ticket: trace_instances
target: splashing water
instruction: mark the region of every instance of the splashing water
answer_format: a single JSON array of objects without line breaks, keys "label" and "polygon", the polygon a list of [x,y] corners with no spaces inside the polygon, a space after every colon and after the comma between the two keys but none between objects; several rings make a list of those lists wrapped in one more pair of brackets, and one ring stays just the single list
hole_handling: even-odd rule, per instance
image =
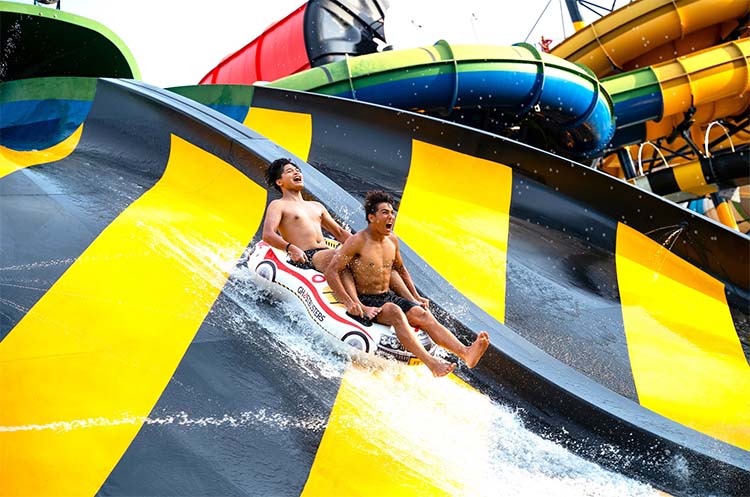
[{"label": "splashing water", "polygon": [[[264,291],[253,284],[247,268],[240,268],[235,272],[228,285],[224,289],[224,294],[243,311],[243,315],[234,315],[239,323],[249,320],[260,325],[271,337],[270,344],[283,363],[293,364],[311,378],[323,378],[330,379],[339,377],[346,361],[346,350],[331,337],[327,336],[320,328],[313,327],[304,313],[302,306],[278,300],[276,294]],[[255,327],[238,326],[239,332],[246,340],[253,342],[257,337],[246,331]]]},{"label": "splashing water", "polygon": [[346,425],[349,432],[373,432],[371,419],[377,419],[381,429],[375,429],[376,441],[365,441],[363,452],[375,452],[379,461],[408,461],[409,470],[430,476],[432,485],[448,494],[458,496],[535,495],[607,496],[611,495],[632,496],[661,495],[650,487],[603,469],[528,431],[517,414],[507,407],[496,403],[458,380],[433,378],[425,368],[409,368],[395,365],[381,368],[351,368],[345,374],[343,390],[352,395],[347,402],[357,406],[341,420],[329,420],[329,431],[332,424]]},{"label": "splashing water", "polygon": [[[433,485],[446,490],[449,495],[493,496],[507,494],[532,496],[547,493],[556,495],[595,496],[623,495],[632,496],[662,495],[649,486],[604,469],[527,430],[519,415],[506,406],[497,403],[457,379],[433,378],[426,366],[410,367],[387,361],[353,360],[331,345],[334,340],[324,338],[324,332],[310,324],[301,307],[281,302],[279,308],[263,305],[265,300],[272,296],[251,284],[246,273],[239,272],[225,291],[247,314],[260,322],[274,337],[279,353],[313,377],[333,378],[343,376],[337,404],[344,402],[352,405],[339,420],[333,417],[326,424],[326,430],[334,432],[341,426],[346,426],[346,433],[366,433],[366,439],[350,440],[367,461],[376,452],[379,461],[408,461],[408,471],[429,475]],[[398,462],[396,470],[405,470]]]}]

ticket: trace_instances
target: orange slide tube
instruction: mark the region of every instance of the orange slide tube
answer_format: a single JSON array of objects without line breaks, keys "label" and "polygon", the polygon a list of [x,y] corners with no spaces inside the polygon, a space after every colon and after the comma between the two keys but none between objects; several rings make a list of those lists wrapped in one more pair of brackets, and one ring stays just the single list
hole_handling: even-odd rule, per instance
[{"label": "orange slide tube", "polygon": [[[750,3],[746,0],[641,0],[632,3],[594,22],[553,48],[552,54],[572,62],[583,64],[593,70],[598,77],[604,77],[617,71],[628,70],[630,63],[645,57],[651,52],[666,45],[673,44],[672,56],[684,54],[675,50],[696,50],[695,42],[700,42],[699,48],[704,48],[720,42],[721,38],[739,24],[738,20],[750,13]],[[685,37],[702,31],[701,40],[693,38],[690,44],[680,43]],[[719,29],[709,29],[719,24]],[[648,62],[639,66],[649,65]]]}]

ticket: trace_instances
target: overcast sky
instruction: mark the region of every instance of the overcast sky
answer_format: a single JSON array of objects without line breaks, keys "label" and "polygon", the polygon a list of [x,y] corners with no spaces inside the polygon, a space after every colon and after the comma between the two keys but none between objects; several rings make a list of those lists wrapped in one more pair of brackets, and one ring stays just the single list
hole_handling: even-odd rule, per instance
[{"label": "overcast sky", "polygon": [[[225,57],[250,42],[272,24],[303,4],[304,0],[187,0],[179,1],[149,0],[61,0],[62,10],[98,21],[119,36],[133,53],[144,81],[162,87],[197,84],[202,77]],[[391,8],[386,18],[386,37],[395,48],[428,45],[442,38],[452,43],[481,43],[507,45],[524,41],[536,44],[542,35],[554,40],[553,45],[574,32],[562,0],[523,0],[519,2],[504,0],[390,0]],[[581,8],[582,15],[591,22],[598,17]],[[611,7],[612,0],[598,0],[599,4]],[[625,5],[629,0],[617,0],[617,6]],[[16,0],[20,3],[33,4],[33,0]],[[503,7],[513,5],[513,12]]]}]

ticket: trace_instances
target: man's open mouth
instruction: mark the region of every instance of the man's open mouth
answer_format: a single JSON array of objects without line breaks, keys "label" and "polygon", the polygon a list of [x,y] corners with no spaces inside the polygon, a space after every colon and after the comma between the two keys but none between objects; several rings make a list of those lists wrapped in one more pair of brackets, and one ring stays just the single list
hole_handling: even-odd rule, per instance
[{"label": "man's open mouth", "polygon": [[390,230],[393,228],[393,224],[391,223],[386,223],[385,227]]}]

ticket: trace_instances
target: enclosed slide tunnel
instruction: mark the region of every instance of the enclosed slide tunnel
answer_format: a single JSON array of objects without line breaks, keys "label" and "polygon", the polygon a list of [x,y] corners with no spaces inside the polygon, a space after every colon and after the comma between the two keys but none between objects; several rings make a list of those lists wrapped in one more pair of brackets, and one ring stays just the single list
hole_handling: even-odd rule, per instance
[{"label": "enclosed slide tunnel", "polygon": [[[363,51],[341,52],[339,61],[273,82],[274,86],[324,93],[421,111],[467,125],[513,137],[521,141],[574,158],[603,155],[624,146],[673,137],[689,113],[695,142],[704,140],[699,128],[715,120],[741,116],[748,108],[748,60],[747,39],[738,39],[750,13],[747,2],[641,0],[606,16],[554,48],[555,55],[592,68],[600,78],[609,74],[602,89],[589,75],[573,66],[564,70],[556,56],[544,59],[531,46],[455,48],[441,41],[434,47],[373,54],[360,63],[347,57]],[[678,181],[661,182],[655,190],[676,197],[696,198],[695,190],[714,191],[745,184],[750,180],[744,169],[733,166],[746,160],[742,152],[736,155],[726,150],[711,159],[712,174],[700,179],[677,174]],[[231,57],[242,55],[242,63],[226,60],[203,83],[250,83],[260,79],[251,67],[279,60],[269,55],[282,45],[261,43],[267,36],[280,40],[289,33],[287,18]],[[618,177],[624,174],[614,154],[603,162],[603,169]],[[317,36],[329,36],[332,43],[337,39],[330,30],[316,30]],[[603,97],[593,108],[586,105],[587,96]],[[744,132],[733,137],[733,144],[743,145],[747,137]],[[635,156],[625,165],[628,179],[636,174],[630,164]],[[725,138],[718,126],[710,139]],[[681,136],[674,147],[688,148]],[[653,158],[646,160],[644,170],[654,167]],[[265,46],[265,52],[249,49],[256,44]],[[288,73],[299,73],[303,67],[287,68]],[[678,163],[686,159],[678,152],[674,159]],[[614,108],[608,102],[608,94],[613,96]],[[557,98],[559,90],[567,92],[563,98]],[[531,112],[535,104],[539,104],[538,112]],[[521,122],[520,131],[511,131]],[[634,155],[638,147],[628,147]],[[364,18],[372,13],[363,9]],[[284,70],[273,73],[284,77]],[[225,62],[233,68],[226,72]],[[713,183],[712,177],[723,178]]]},{"label": "enclosed slide tunnel", "polygon": [[581,29],[554,47],[551,53],[568,61],[585,65],[601,78],[666,62],[685,55],[727,42],[737,29],[747,25],[750,6],[745,0],[637,0],[623,7]]},{"label": "enclosed slide tunnel", "polygon": [[[2,209],[3,298],[0,379],[5,389],[0,412],[2,459],[10,477],[2,479],[3,494],[164,493],[165,487],[231,493],[250,488],[286,494],[346,485],[353,473],[333,474],[325,461],[361,435],[329,432],[346,428],[344,422],[291,427],[290,437],[270,436],[263,426],[251,426],[238,442],[232,429],[206,440],[199,433],[147,423],[169,407],[200,411],[195,399],[206,398],[206,405],[272,407],[291,416],[314,414],[324,419],[336,400],[337,382],[284,370],[283,382],[260,330],[252,327],[252,347],[234,335],[228,276],[246,245],[256,236],[268,195],[260,185],[264,164],[287,151],[204,107],[142,84],[104,80],[55,80],[50,95],[39,92],[24,101],[24,81],[3,85],[3,113],[28,105],[65,109],[70,101],[92,105],[79,126],[71,126],[62,109],[59,121],[78,131],[50,139],[46,147],[21,147],[24,133],[16,132],[14,150],[3,148]],[[567,442],[593,458],[622,470],[624,462],[594,455],[600,442],[615,444],[638,462],[633,472],[673,492],[704,488],[735,492],[747,476],[747,361],[740,344],[742,308],[747,299],[746,262],[737,258],[748,240],[674,206],[653,210],[655,219],[640,218],[633,203],[606,203],[600,193],[612,178],[514,143],[416,115],[325,97],[257,88],[246,119],[273,139],[294,138],[287,149],[326,170],[345,190],[302,162],[310,192],[357,229],[363,225],[357,197],[369,186],[383,186],[400,196],[398,231],[417,285],[444,311],[438,313],[467,337],[484,327],[492,332],[493,347],[482,366],[464,378],[490,394],[525,406],[540,430],[553,437],[568,430]],[[477,167],[489,189],[476,193],[468,176],[455,175],[457,163]],[[643,204],[664,202],[616,181],[609,195],[642,195]],[[703,312],[687,315],[662,301],[669,294]],[[222,94],[237,110],[248,97],[224,88]],[[671,334],[702,344],[699,351],[676,347]],[[682,410],[682,403],[708,395],[714,402]],[[35,136],[33,115],[15,128]],[[707,314],[714,327],[697,330],[694,324]],[[678,474],[669,466],[684,460],[690,470]],[[551,255],[572,265],[548,266]],[[553,202],[557,209],[541,209],[540,199]],[[670,376],[689,362],[701,365]],[[444,309],[461,309],[460,322]],[[460,234],[466,241],[461,246],[448,243]],[[651,353],[662,354],[660,363],[647,360]],[[269,475],[269,463],[286,477]],[[670,325],[667,337],[653,334]],[[348,445],[352,457],[366,456]],[[575,305],[560,307],[558,297]],[[669,377],[681,388],[667,388]],[[36,122],[50,126],[50,116]]]},{"label": "enclosed slide tunnel", "polygon": [[685,113],[694,111],[693,118],[703,126],[716,119],[741,115],[748,107],[750,87],[750,38],[744,38],[699,51],[674,60],[604,79],[602,84],[614,101],[614,114],[617,120],[617,131],[609,147],[614,148],[669,136],[684,118]]},{"label": "enclosed slide tunnel", "polygon": [[[431,47],[366,55],[321,66],[273,82],[269,86],[309,91],[418,111],[501,134],[513,123],[521,123],[522,141],[572,157],[598,157],[615,148],[668,136],[693,104],[697,106],[696,118],[707,122],[718,117],[740,113],[747,108],[748,60],[748,39],[741,39],[686,56],[678,60],[607,78],[602,84],[578,67],[539,52],[527,44],[508,47],[472,46],[452,46],[442,41]],[[710,160],[715,174],[671,183],[669,192],[657,187],[662,194],[684,192],[691,198],[699,183],[715,190],[745,183],[749,180],[746,169],[734,166],[746,162],[743,152],[736,154],[726,152]],[[542,130],[535,139],[534,129]],[[679,190],[687,180],[686,190]]]},{"label": "enclosed slide tunnel", "polygon": [[[598,20],[556,46],[551,57],[544,59],[527,46],[536,62],[538,77],[557,88],[562,87],[557,72],[545,76],[544,65],[559,66],[559,58],[590,68],[599,79],[609,75],[607,90],[617,92],[614,116],[619,131],[609,149],[669,136],[691,106],[696,107],[691,119],[703,126],[716,119],[742,115],[747,108],[747,49],[742,38],[750,12],[747,2],[716,0],[639,0]],[[460,46],[455,50],[468,55],[467,60],[451,53],[451,47],[443,42],[437,52],[429,47],[376,54],[361,64],[349,61],[347,55],[361,55],[375,51],[371,44],[360,43],[363,50],[343,50],[330,60],[338,60],[327,73],[328,81],[319,78],[315,69],[306,77],[294,76],[289,80],[279,81],[276,86],[331,94],[409,109],[438,110],[438,115],[482,129],[495,132],[510,124],[516,114],[526,118],[528,94],[533,101],[540,92],[532,87],[526,94],[513,95],[514,79],[528,77],[522,68],[528,64],[526,50],[519,48],[516,53],[495,53],[488,47],[468,52]],[[267,30],[262,36],[220,64],[201,84],[251,84],[258,80],[272,81],[309,67],[279,67],[275,53],[281,47],[297,46],[288,38],[290,32],[296,32],[300,47],[304,36],[310,50],[341,42],[341,38],[368,39],[372,31],[366,21],[360,23],[360,36],[352,36],[350,30],[321,29],[325,22],[310,23],[305,29],[288,27],[287,18]],[[543,116],[532,117],[544,130],[564,143],[570,141],[591,142],[570,146],[588,152],[612,133],[596,136],[609,125],[602,112],[589,115],[560,104],[576,97],[583,99],[588,92],[569,88],[570,92],[563,101],[542,98]],[[338,2],[340,22],[361,11],[362,19],[379,19],[370,24],[382,27],[384,5]],[[435,68],[445,66],[440,72],[444,80],[451,72],[445,63],[455,58],[456,80],[452,85],[436,85],[428,90],[422,89],[428,64]],[[567,139],[555,136],[581,124],[595,127],[594,138],[574,133]],[[309,2],[288,18],[302,17],[299,13],[318,10],[335,13],[320,2]],[[485,56],[488,66],[501,62],[491,71],[479,72],[474,58],[477,54]],[[254,66],[277,67],[272,77],[259,77]],[[414,53],[423,49],[433,57],[430,63]],[[497,80],[496,72],[506,71],[510,81]],[[575,71],[568,69],[565,79],[576,80]],[[521,140],[538,146],[533,135]],[[474,82],[468,76],[472,73],[483,80]],[[570,150],[560,147],[557,153],[569,154]],[[264,46],[264,51],[249,49],[255,45]],[[555,115],[558,110],[573,123]],[[343,88],[336,92],[330,87],[337,84]],[[232,60],[241,53],[242,63]],[[319,59],[313,66],[320,66],[325,60]],[[337,70],[343,63],[347,71]],[[355,88],[364,87],[358,96]],[[518,68],[510,63],[515,57]],[[272,37],[275,43],[263,42]],[[501,100],[507,91],[507,102]],[[459,73],[464,73],[459,85]]]},{"label": "enclosed slide tunnel", "polygon": [[[433,46],[361,56],[301,72],[273,82],[269,86],[309,91],[419,111],[488,131],[504,134],[512,124],[521,124],[522,133],[515,133],[521,141],[574,158],[599,157],[620,147],[668,137],[690,111],[697,122],[704,125],[716,119],[740,115],[747,109],[750,80],[750,39],[744,38],[687,55],[671,61],[609,77],[600,82],[581,68],[522,44],[511,47],[472,46],[451,46],[442,41]],[[543,138],[537,140],[529,130],[542,129]]]},{"label": "enclosed slide tunnel", "polygon": [[[440,40],[434,46],[362,55],[337,61],[274,80],[269,86],[332,95],[405,109],[416,110],[482,129],[501,132],[525,120],[530,121],[537,134],[527,136],[528,140],[575,157],[596,156],[610,140],[614,131],[611,103],[594,77],[579,67],[543,53],[528,44],[519,44],[511,47],[451,45]],[[216,78],[204,82],[237,84],[238,78]]]},{"label": "enclosed slide tunnel", "polygon": [[595,77],[580,67],[539,51],[531,45],[521,44],[510,47],[482,45],[451,45],[441,39],[434,46],[365,55],[328,64],[273,81],[268,86],[314,92],[422,112],[473,127],[503,134],[507,129],[523,123],[528,135],[525,140],[564,155],[578,158],[598,156],[613,136],[614,124],[611,102]]}]

